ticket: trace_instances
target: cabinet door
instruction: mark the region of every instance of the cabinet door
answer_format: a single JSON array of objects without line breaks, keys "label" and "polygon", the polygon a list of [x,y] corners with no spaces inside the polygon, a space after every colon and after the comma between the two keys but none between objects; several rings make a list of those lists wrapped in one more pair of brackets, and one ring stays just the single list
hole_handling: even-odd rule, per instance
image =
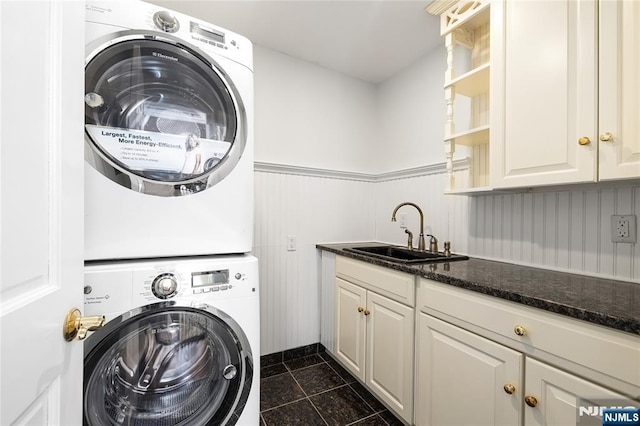
[{"label": "cabinet door", "polygon": [[413,411],[414,343],[414,309],[372,292],[367,293],[367,345],[366,368],[366,383],[375,394],[397,412],[402,418],[411,423]]},{"label": "cabinet door", "polygon": [[637,27],[640,20],[640,3],[636,1],[600,1],[599,76],[599,96],[600,100],[599,121],[599,130],[602,140],[599,144],[599,175],[601,180],[640,177],[640,126],[638,113],[640,109],[640,62],[639,58],[640,46],[640,32]]},{"label": "cabinet door", "polygon": [[366,306],[366,290],[341,279],[336,277],[336,284],[335,291],[336,295],[335,310],[335,355],[352,374],[364,382],[365,378],[365,372],[364,368],[365,356],[365,335],[366,327],[365,316],[363,312]]},{"label": "cabinet door", "polygon": [[[596,2],[588,0],[560,0],[556,1],[492,1],[492,8],[504,8],[501,22],[492,23],[491,130],[491,184],[496,187],[528,186],[591,181],[596,180],[597,140],[597,87]],[[589,137],[590,143],[582,146],[578,141],[582,137]]]},{"label": "cabinet door", "polygon": [[[416,410],[415,424],[420,426],[475,425],[521,425],[522,383],[523,355],[506,347],[425,314],[419,313],[417,338],[417,375],[415,404]],[[504,390],[504,385],[512,385],[513,389],[511,395]]]},{"label": "cabinet door", "polygon": [[525,408],[525,425],[530,426],[537,425],[554,426],[577,425],[602,425],[602,419],[598,417],[586,418],[586,412],[581,416],[580,406],[587,408],[589,406],[637,406],[637,404],[621,395],[588,381],[530,358],[526,358],[525,397],[535,397],[535,407],[531,407],[528,402]]}]

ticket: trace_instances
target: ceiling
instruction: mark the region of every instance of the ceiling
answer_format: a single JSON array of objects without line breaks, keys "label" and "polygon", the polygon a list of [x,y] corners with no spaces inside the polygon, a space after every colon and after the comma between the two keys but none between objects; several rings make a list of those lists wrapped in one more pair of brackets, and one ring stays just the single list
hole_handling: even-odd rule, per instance
[{"label": "ceiling", "polygon": [[172,10],[184,13],[246,36],[254,43],[362,80],[377,83],[385,80],[413,63],[435,47],[443,44],[439,31],[439,19],[423,10],[432,0],[290,0],[286,1],[264,0],[236,0],[232,1],[216,0],[146,0]]}]

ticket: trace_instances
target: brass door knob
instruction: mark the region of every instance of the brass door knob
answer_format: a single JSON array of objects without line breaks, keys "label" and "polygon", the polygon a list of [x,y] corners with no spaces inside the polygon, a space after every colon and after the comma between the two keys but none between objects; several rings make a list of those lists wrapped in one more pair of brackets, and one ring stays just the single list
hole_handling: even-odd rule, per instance
[{"label": "brass door knob", "polygon": [[613,140],[613,136],[612,133],[608,132],[605,132],[599,136],[600,141],[605,142],[609,142]]},{"label": "brass door knob", "polygon": [[532,407],[536,407],[538,403],[537,399],[535,397],[531,396],[527,395],[529,396],[525,396],[525,402],[528,406]]},{"label": "brass door knob", "polygon": [[364,310],[364,315],[366,316],[370,315],[370,311],[367,309]]},{"label": "brass door knob", "polygon": [[359,313],[363,312],[364,310],[364,308],[362,307],[358,307],[357,310]]},{"label": "brass door knob", "polygon": [[82,317],[79,309],[73,308],[67,313],[63,326],[63,336],[66,341],[71,341],[77,338],[79,340],[83,340],[89,331],[94,331],[103,326],[105,321],[105,316],[96,316]]},{"label": "brass door knob", "polygon": [[505,384],[503,387],[504,391],[508,394],[513,394],[516,390],[515,386],[512,384]]},{"label": "brass door knob", "polygon": [[581,145],[588,145],[590,143],[590,139],[587,137],[581,137],[578,139],[578,143]]},{"label": "brass door knob", "polygon": [[527,333],[526,329],[522,326],[518,325],[516,327],[515,325],[514,332],[515,334],[521,337],[526,335]]}]

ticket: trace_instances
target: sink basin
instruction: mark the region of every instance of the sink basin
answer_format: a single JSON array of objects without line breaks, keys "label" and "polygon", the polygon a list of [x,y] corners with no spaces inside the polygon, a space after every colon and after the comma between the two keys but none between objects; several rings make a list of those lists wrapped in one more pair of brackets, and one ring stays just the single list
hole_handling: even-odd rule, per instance
[{"label": "sink basin", "polygon": [[363,247],[352,247],[346,248],[343,250],[390,261],[404,263],[422,263],[445,262],[464,260],[468,260],[467,256],[453,254],[446,256],[442,253],[434,253],[411,250],[403,247],[384,245],[379,246]]}]

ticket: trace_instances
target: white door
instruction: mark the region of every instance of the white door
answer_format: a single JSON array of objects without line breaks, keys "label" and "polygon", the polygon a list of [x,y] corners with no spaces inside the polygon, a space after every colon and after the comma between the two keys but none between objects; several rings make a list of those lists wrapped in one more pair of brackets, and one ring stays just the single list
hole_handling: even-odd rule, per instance
[{"label": "white door", "polygon": [[365,337],[366,327],[364,311],[366,307],[366,290],[336,277],[335,284],[335,304],[336,308],[335,329],[335,355],[352,374],[361,380],[365,381],[365,371],[364,367],[365,357]]},{"label": "white door", "polygon": [[523,354],[423,313],[419,313],[416,340],[417,349],[416,410],[415,425],[454,426],[471,424],[478,425],[521,425]]},{"label": "white door", "polygon": [[579,407],[602,406],[636,406],[636,403],[621,395],[588,381],[543,363],[527,357],[525,369],[525,381],[526,385],[525,398],[526,403],[524,417],[526,426],[559,426],[583,424],[601,424],[601,417],[595,423],[584,419],[581,424]]},{"label": "white door", "polygon": [[[492,101],[491,124],[492,139],[491,162],[491,181],[494,187],[534,186],[578,182],[596,181],[597,142],[596,138],[597,106],[596,3],[588,0],[580,1],[564,0],[560,1],[504,1],[504,23],[492,23],[492,34],[503,34],[495,40],[503,45],[492,45],[492,51],[504,52],[503,64],[496,62],[492,56],[492,73],[497,72],[502,76],[500,84],[491,87]],[[583,137],[589,138],[590,144],[585,139],[579,141]],[[500,33],[503,24],[504,33]]]},{"label": "white door", "polygon": [[365,373],[366,383],[379,398],[393,409],[407,422],[412,423],[413,407],[414,348],[414,309],[372,292],[367,292],[367,300],[366,349]]},{"label": "white door", "polygon": [[83,355],[81,342],[66,343],[62,336],[63,319],[71,307],[82,308],[83,228],[83,117],[84,3],[73,1],[1,1],[0,7],[0,337],[0,424],[61,425],[81,424]]},{"label": "white door", "polygon": [[600,180],[631,178],[640,178],[640,124],[637,113],[640,109],[640,84],[637,77],[640,73],[640,60],[638,56],[640,49],[640,32],[637,27],[640,20],[640,3],[636,1],[601,1],[599,17],[600,21],[599,43],[599,131],[600,135],[599,150],[599,174]]}]

